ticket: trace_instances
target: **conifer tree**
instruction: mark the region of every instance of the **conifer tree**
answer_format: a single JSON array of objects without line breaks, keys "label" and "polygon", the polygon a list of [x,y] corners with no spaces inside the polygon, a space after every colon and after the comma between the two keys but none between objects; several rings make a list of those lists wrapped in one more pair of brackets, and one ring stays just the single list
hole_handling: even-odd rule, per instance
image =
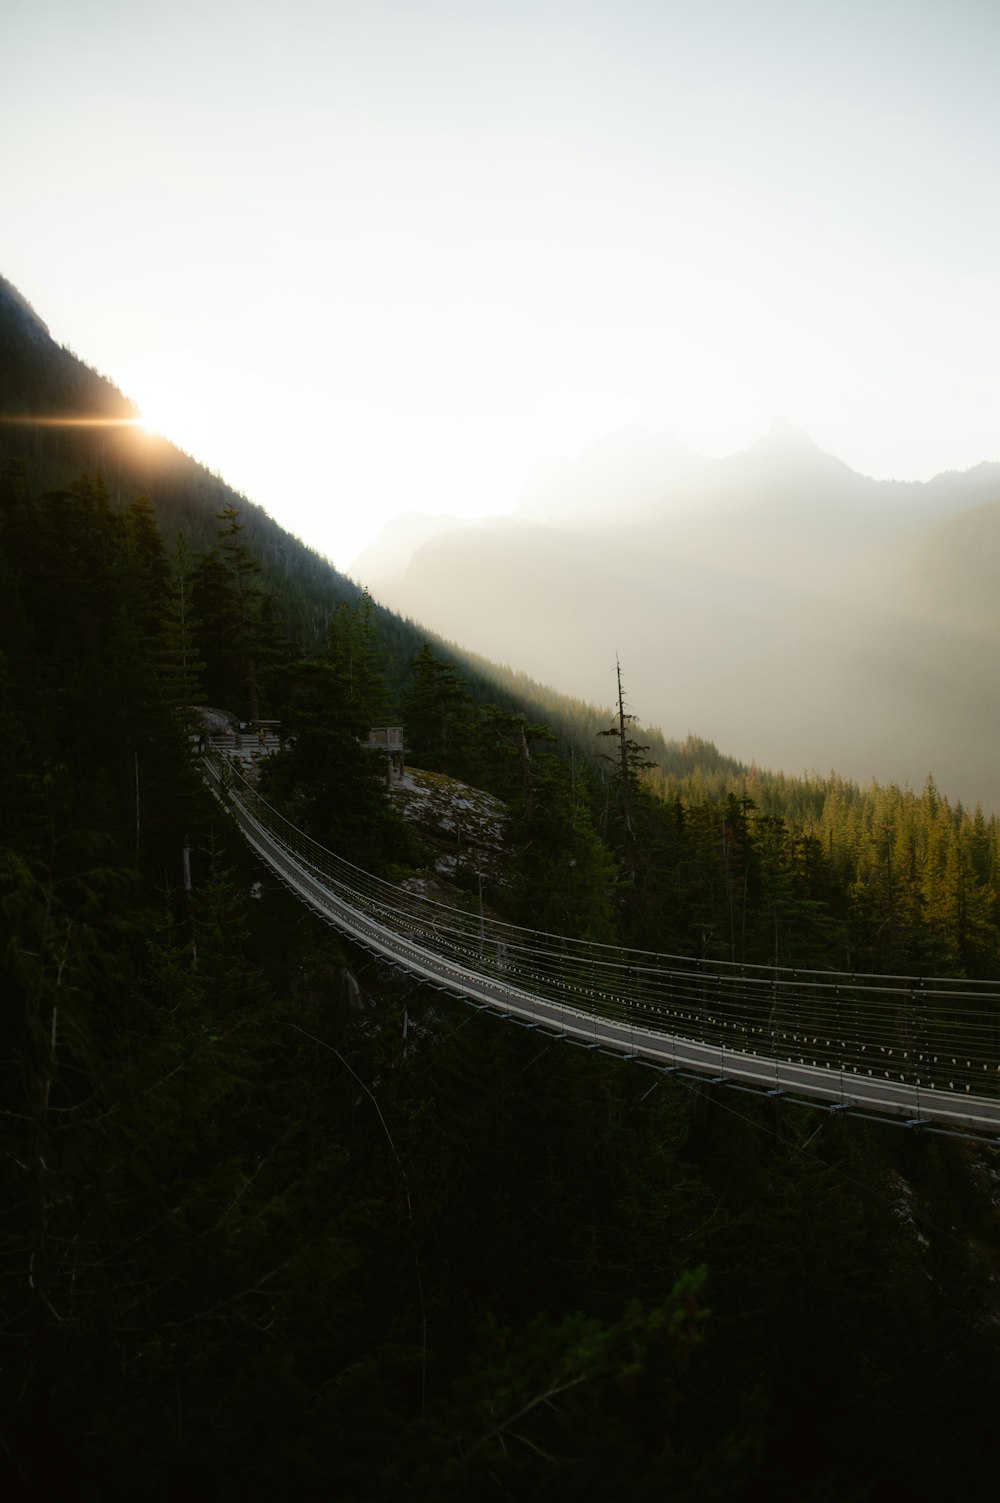
[{"label": "conifer tree", "polygon": [[389,806],[382,757],[367,746],[367,730],[357,701],[351,701],[340,664],[302,660],[288,673],[282,723],[289,742],[281,756],[268,759],[262,770],[263,785],[269,797],[319,842],[368,870],[381,870],[387,860],[405,859],[415,846],[410,830]]},{"label": "conifer tree", "polygon": [[354,605],[343,601],[336,607],[327,635],[327,657],[335,669],[359,724],[365,731],[389,724],[393,704],[385,653],[374,603],[368,591],[364,589]]},{"label": "conifer tree", "polygon": [[[598,734],[604,738],[611,738],[617,743],[614,754],[601,754],[614,768],[613,784],[616,794],[616,832],[625,880],[635,883],[637,870],[637,832],[635,822],[635,807],[639,798],[640,774],[654,765],[645,755],[648,746],[639,744],[630,736],[630,728],[638,721],[635,715],[626,711],[620,663],[616,662],[617,684],[617,713],[614,725]],[[610,831],[605,831],[606,840]]]},{"label": "conifer tree", "polygon": [[191,570],[186,540],[182,534],[176,539],[161,631],[159,657],[159,672],[164,699],[178,721],[186,740],[193,730],[192,707],[204,702],[203,674],[206,666],[199,653],[198,640],[200,625],[195,612]]},{"label": "conifer tree", "polygon": [[404,699],[404,727],[418,763],[432,771],[459,772],[463,765],[464,742],[469,731],[471,697],[455,665],[439,659],[426,642],[413,665],[413,684]]},{"label": "conifer tree", "polygon": [[236,506],[229,504],[218,515],[217,546],[201,557],[194,578],[194,606],[201,623],[200,647],[206,662],[206,684],[213,701],[226,708],[242,708],[245,717],[253,721],[260,719],[262,666],[274,647],[274,623],[261,582],[261,568],[244,537],[245,525]]}]

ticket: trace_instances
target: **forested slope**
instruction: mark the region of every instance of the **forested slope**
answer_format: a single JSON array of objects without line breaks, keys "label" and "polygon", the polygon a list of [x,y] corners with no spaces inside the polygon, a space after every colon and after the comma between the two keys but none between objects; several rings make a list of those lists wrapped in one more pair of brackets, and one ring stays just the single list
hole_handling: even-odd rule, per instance
[{"label": "forested slope", "polygon": [[[928,789],[921,796],[759,781],[695,742],[661,787],[633,721],[599,744],[610,762],[565,755],[533,702],[470,686],[459,666],[400,632],[413,654],[399,683],[382,618],[363,598],[334,607],[321,641],[308,654],[285,624],[250,528],[228,499],[192,538],[92,472],[40,486],[15,462],[0,488],[0,1053],[3,1226],[0,1267],[0,1454],[7,1496],[43,1499],[540,1499],[630,1497],[777,1499],[992,1497],[995,1484],[1000,1214],[995,1150],[681,1083],[528,1033],[421,990],[344,945],[252,860],[201,783],[190,757],[191,706],[207,700],[246,714],[251,699],[283,721],[290,744],[263,774],[271,795],[320,838],[390,879],[421,871],[429,853],[386,800],[383,768],[360,744],[370,724],[398,713],[416,760],[489,788],[508,807],[508,868],[486,895],[513,918],[598,937],[818,963],[850,945],[874,960],[946,960],[955,970],[994,963],[996,829]],[[961,902],[938,915],[928,883],[950,865]]]},{"label": "forested slope", "polygon": [[168,548],[176,535],[183,533],[191,556],[214,545],[217,514],[227,507],[237,507],[270,591],[280,604],[285,629],[304,648],[320,644],[337,602],[356,600],[359,588],[332,569],[326,560],[278,526],[268,515],[166,439],[131,425],[138,410],[112,383],[52,340],[44,324],[11,284],[0,278],[0,454],[6,464],[22,465],[34,494],[61,490],[83,474],[101,475],[113,508],[145,495],[153,502]]}]

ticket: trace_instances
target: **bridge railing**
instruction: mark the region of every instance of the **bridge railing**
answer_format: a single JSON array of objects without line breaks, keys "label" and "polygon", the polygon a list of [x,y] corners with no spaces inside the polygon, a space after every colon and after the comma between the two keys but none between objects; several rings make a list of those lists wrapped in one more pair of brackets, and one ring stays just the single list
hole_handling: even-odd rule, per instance
[{"label": "bridge railing", "polygon": [[727,1051],[918,1087],[981,1096],[1000,1096],[1000,984],[962,979],[861,974],[739,964],[630,950],[539,932],[439,902],[362,870],[320,845],[274,808],[226,757],[212,750],[207,756],[220,792],[270,834],[332,897],[380,927],[473,974],[592,1016],[606,1017],[649,1032],[675,1035]]}]

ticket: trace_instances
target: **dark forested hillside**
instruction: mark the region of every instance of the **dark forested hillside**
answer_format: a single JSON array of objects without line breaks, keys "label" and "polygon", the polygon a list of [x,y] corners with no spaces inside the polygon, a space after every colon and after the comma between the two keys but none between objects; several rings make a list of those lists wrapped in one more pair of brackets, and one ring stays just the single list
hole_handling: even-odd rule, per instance
[{"label": "dark forested hillside", "polygon": [[[281,719],[285,744],[260,773],[268,793],[323,842],[394,881],[426,874],[428,850],[386,797],[384,766],[362,745],[372,723],[403,724],[414,762],[490,790],[507,811],[507,855],[485,896],[508,917],[595,938],[805,964],[915,965],[997,974],[997,826],[927,786],[919,796],[842,782],[790,783],[740,767],[697,739],[677,748],[591,710],[450,655],[315,568],[324,625],[305,641],[293,591],[282,596],[270,544],[242,503],[192,474],[193,528],[149,487],[64,446],[64,430],[4,428],[0,536],[0,1471],[5,1497],[43,1500],[512,1499],[940,1500],[993,1498],[997,1463],[1000,1200],[995,1149],[676,1081],[489,1018],[382,968],[308,914],[250,854],[197,774],[197,704]],[[288,539],[289,579],[304,554]],[[468,875],[451,863],[455,902]]]},{"label": "dark forested hillside", "polygon": [[34,495],[62,489],[82,474],[100,474],[114,508],[143,495],[151,498],[168,550],[174,537],[183,533],[191,556],[214,545],[217,514],[227,507],[237,507],[268,587],[280,606],[285,630],[303,647],[313,648],[323,641],[335,604],[357,599],[358,588],[338,573],[322,557],[282,529],[269,516],[167,440],[131,425],[137,409],[113,384],[52,340],[44,323],[9,283],[0,278],[0,459],[23,470]]}]

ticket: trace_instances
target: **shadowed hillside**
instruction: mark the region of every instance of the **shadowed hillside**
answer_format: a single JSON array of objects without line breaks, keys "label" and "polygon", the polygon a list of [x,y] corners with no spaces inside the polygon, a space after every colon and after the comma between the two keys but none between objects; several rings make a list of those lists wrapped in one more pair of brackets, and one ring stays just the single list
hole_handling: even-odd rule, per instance
[{"label": "shadowed hillside", "polygon": [[183,531],[192,552],[213,547],[218,514],[227,506],[237,506],[269,587],[279,602],[286,628],[303,646],[315,647],[323,639],[336,603],[356,600],[360,590],[313,550],[289,534],[261,509],[166,439],[133,425],[138,409],[110,382],[52,339],[45,324],[12,285],[0,277],[0,462],[24,473],[32,492],[58,491],[83,474],[100,473],[113,504],[120,505],[142,494],[152,499],[166,542]]},{"label": "shadowed hillside", "polygon": [[[360,600],[333,611],[316,649],[289,641],[283,610],[326,609],[349,584],[170,446],[156,450],[169,477],[142,500],[131,429],[6,425],[0,483],[0,1308],[0,1483],[7,1498],[76,1503],[362,1499],[375,1503],[550,1503],[617,1498],[792,1503],[988,1500],[996,1493],[1000,1231],[995,1149],[655,1074],[496,1020],[386,968],[315,918],[259,863],[202,781],[192,748],[193,704],[240,711],[251,688],[283,724],[255,768],[264,796],[351,866],[457,907],[595,941],[742,962],[998,974],[1000,822],[953,808],[942,794],[769,779],[694,738],[680,746],[551,692],[513,671],[436,655],[416,628]],[[42,412],[129,412],[112,387],[56,351],[28,310],[5,299]],[[367,746],[370,726],[402,725],[411,773],[389,796],[385,760]],[[674,568],[671,589],[697,610],[698,577]],[[934,992],[919,997],[919,1028],[933,1027]],[[759,1001],[761,1026],[774,1027],[771,995]],[[608,608],[596,570],[594,613]]]}]

